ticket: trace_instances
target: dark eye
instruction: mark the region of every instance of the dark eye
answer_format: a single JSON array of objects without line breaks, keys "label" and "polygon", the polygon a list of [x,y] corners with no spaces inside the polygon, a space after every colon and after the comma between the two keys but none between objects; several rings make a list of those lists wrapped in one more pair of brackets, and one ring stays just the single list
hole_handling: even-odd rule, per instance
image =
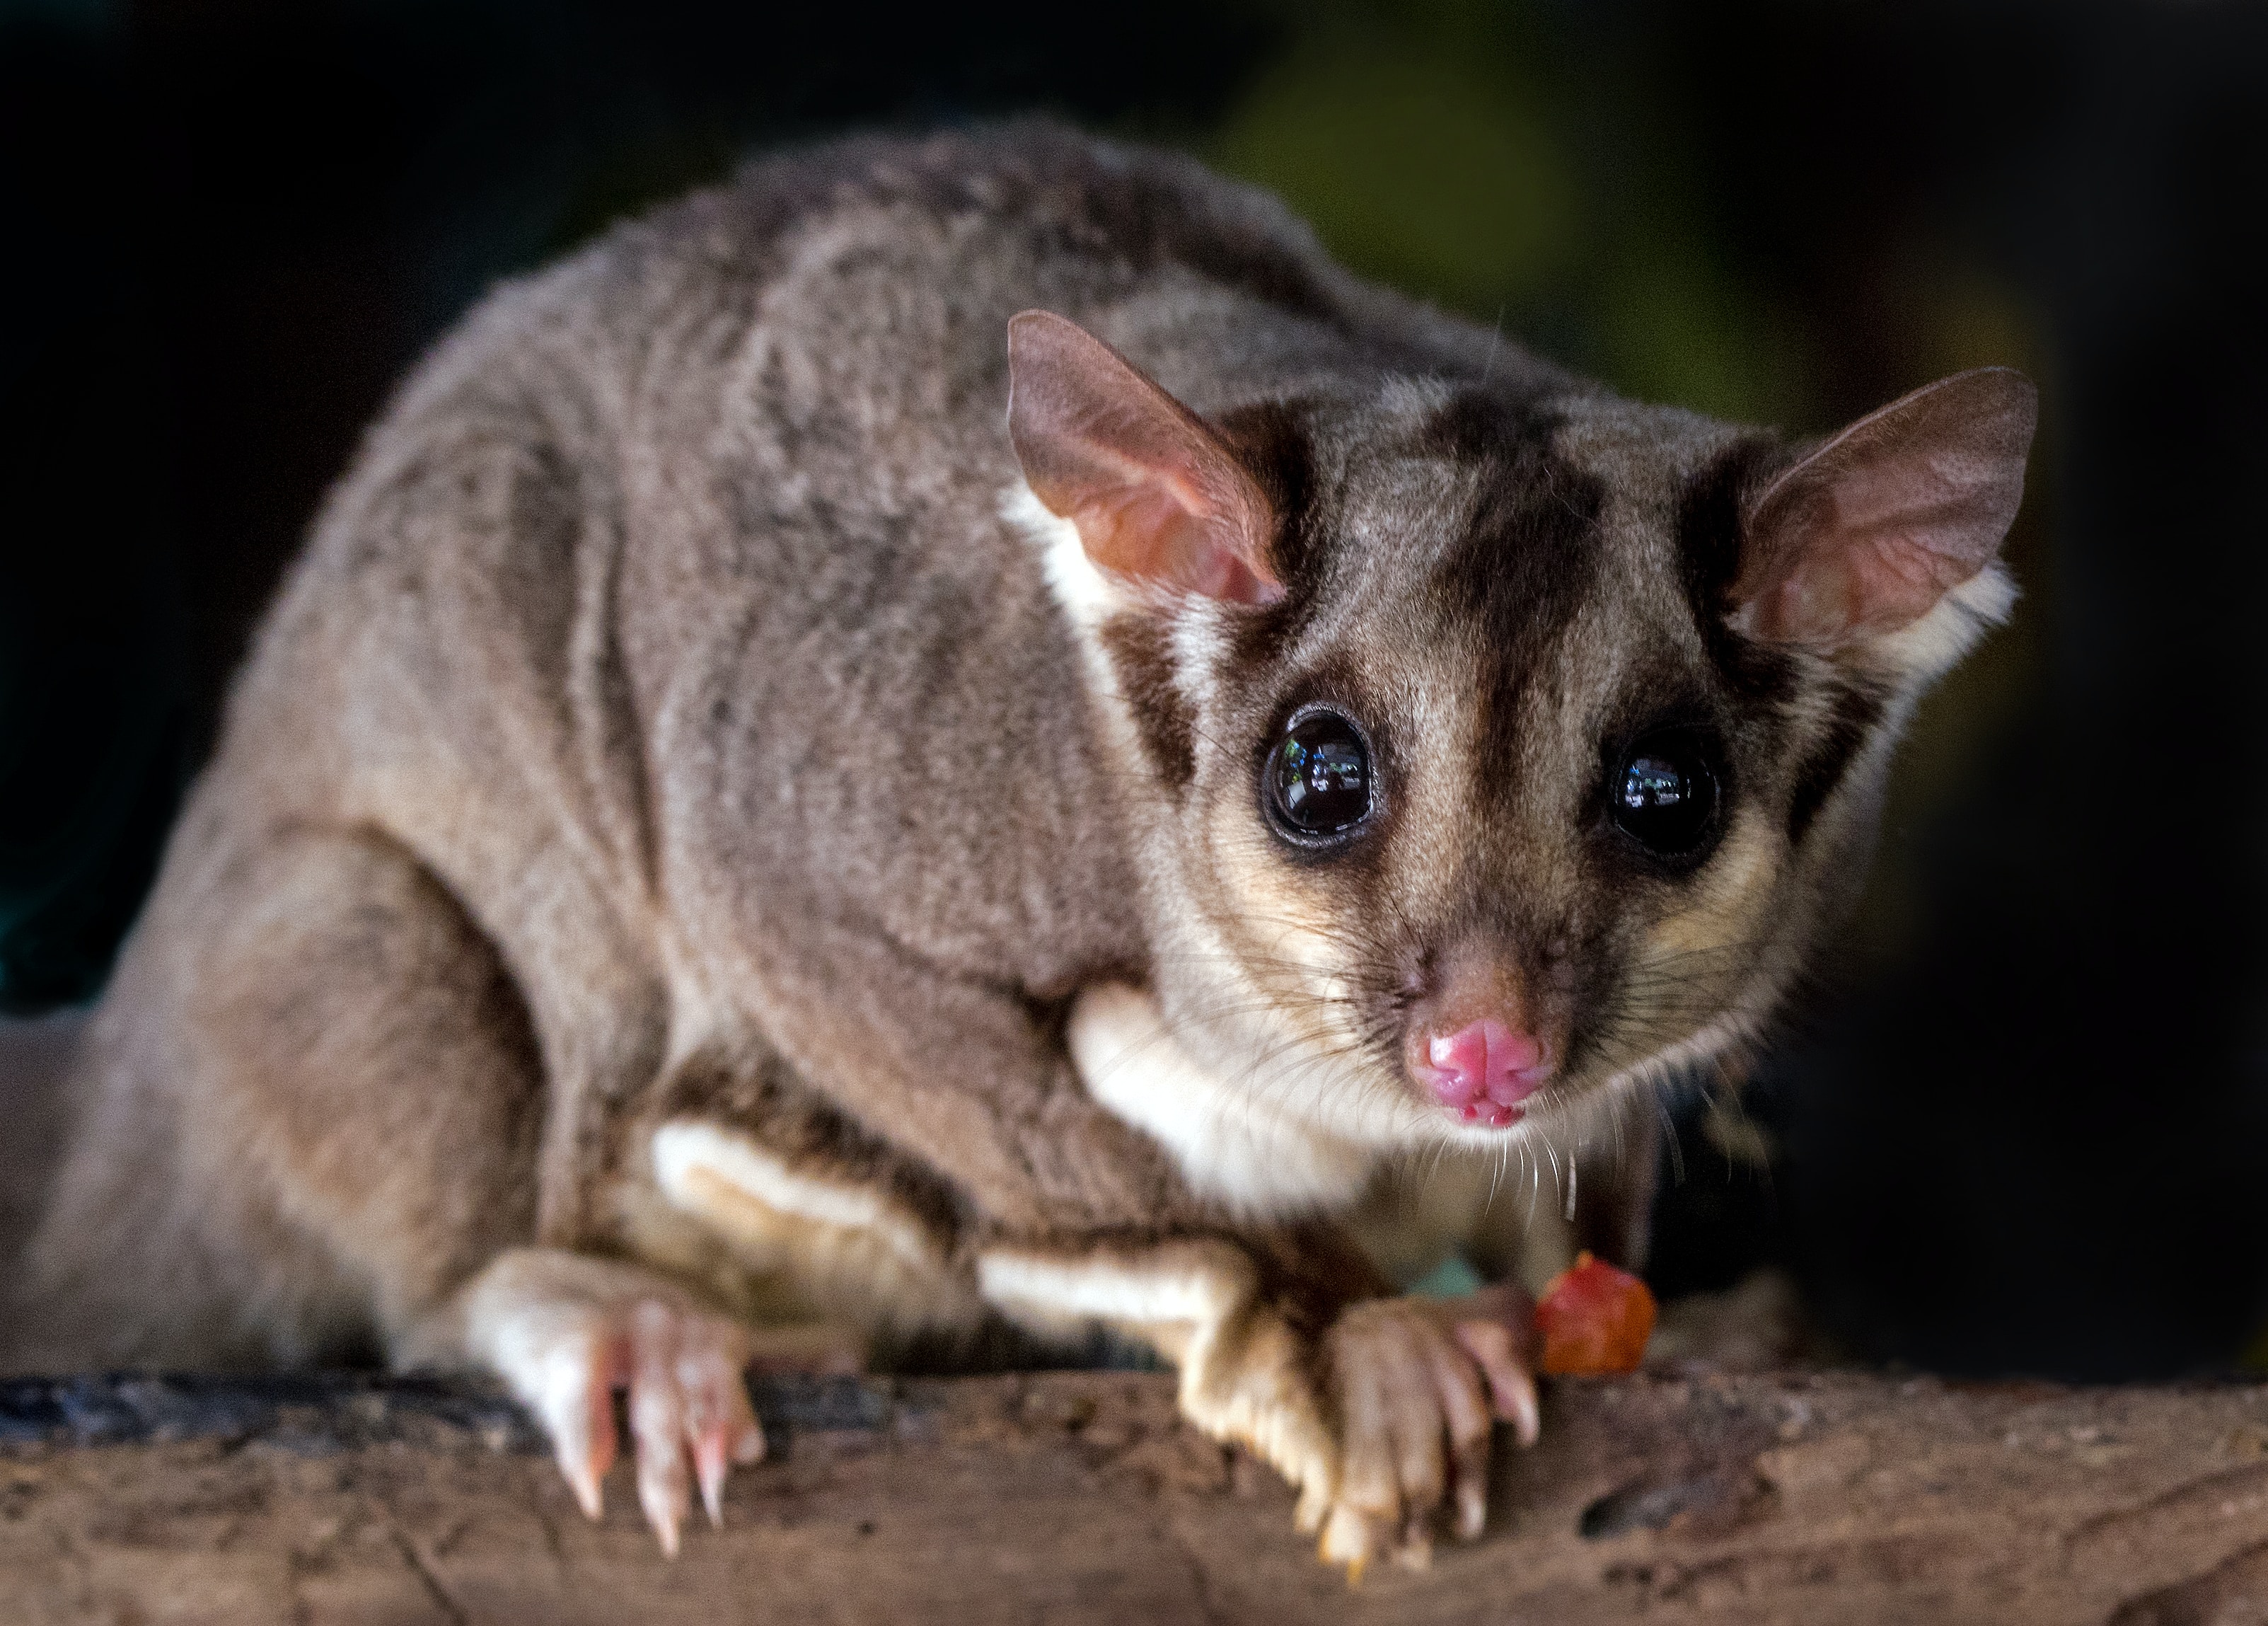
[{"label": "dark eye", "polygon": [[1342,835],[1366,820],[1372,806],[1370,763],[1365,740],[1348,718],[1330,710],[1314,710],[1297,718],[1269,757],[1263,772],[1263,796],[1278,827],[1295,839],[1324,839]]},{"label": "dark eye", "polygon": [[1663,731],[1642,738],[1626,753],[1612,783],[1611,818],[1619,829],[1659,857],[1683,857],[1695,854],[1713,831],[1719,787],[1702,741],[1690,731]]}]

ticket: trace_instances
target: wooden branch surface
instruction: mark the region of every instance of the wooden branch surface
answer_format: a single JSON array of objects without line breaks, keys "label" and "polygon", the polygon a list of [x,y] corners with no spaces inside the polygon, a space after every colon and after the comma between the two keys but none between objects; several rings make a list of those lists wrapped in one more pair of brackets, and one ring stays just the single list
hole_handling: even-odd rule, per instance
[{"label": "wooden branch surface", "polygon": [[2268,1621],[2268,1390],[2239,1386],[2092,1391],[1827,1374],[1560,1382],[1548,1397],[1543,1444],[1502,1460],[1492,1532],[1474,1547],[1442,1546],[1429,1573],[1375,1571],[1354,1590],[1292,1532],[1290,1493],[1266,1470],[1179,1422],[1170,1378],[1116,1372],[954,1379],[758,1383],[774,1459],[734,1476],[722,1532],[694,1527],[676,1563],[660,1557],[618,1466],[602,1525],[585,1523],[523,1419],[504,1401],[461,1389],[346,1378],[276,1381],[108,1379],[0,1382],[0,1621],[10,1622],[2115,1622],[2117,1626],[2228,1626]]}]

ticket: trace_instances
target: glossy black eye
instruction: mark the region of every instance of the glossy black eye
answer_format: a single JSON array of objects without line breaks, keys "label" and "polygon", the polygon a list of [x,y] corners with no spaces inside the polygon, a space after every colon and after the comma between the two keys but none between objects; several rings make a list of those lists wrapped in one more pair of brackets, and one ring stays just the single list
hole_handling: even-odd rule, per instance
[{"label": "glossy black eye", "polygon": [[1610,816],[1618,828],[1657,856],[1688,857],[1699,849],[1714,831],[1719,787],[1702,738],[1690,731],[1671,729],[1643,737],[1626,753],[1612,780]]},{"label": "glossy black eye", "polygon": [[1372,809],[1372,778],[1368,750],[1361,735],[1347,717],[1329,710],[1314,710],[1297,718],[1266,760],[1263,788],[1268,809],[1280,829],[1295,839],[1320,839],[1342,835],[1365,822]]}]

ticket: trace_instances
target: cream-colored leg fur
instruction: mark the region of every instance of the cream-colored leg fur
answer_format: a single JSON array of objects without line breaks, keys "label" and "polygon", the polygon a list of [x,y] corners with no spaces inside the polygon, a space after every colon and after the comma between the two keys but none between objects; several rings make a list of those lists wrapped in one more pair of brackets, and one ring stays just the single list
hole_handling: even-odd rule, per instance
[{"label": "cream-colored leg fur", "polygon": [[1189,1241],[1138,1250],[1097,1249],[1080,1255],[1029,1250],[992,1250],[980,1257],[979,1282],[988,1300],[1042,1332],[1094,1320],[1147,1343],[1179,1368],[1182,1411],[1211,1437],[1248,1445],[1299,1490],[1298,1527],[1320,1535],[1322,1557],[1356,1570],[1382,1554],[1415,1565],[1427,1561],[1436,1512],[1453,1505],[1458,1534],[1476,1537],[1484,1526],[1492,1416],[1512,1421],[1523,1445],[1536,1437],[1536,1397],[1521,1349],[1529,1304],[1515,1290],[1494,1290],[1460,1300],[1381,1299],[1352,1304],[1311,1343],[1263,1297],[1254,1260],[1230,1241]]},{"label": "cream-colored leg fur", "polygon": [[[1230,1240],[1183,1240],[1142,1250],[991,1250],[979,1260],[979,1285],[989,1302],[1042,1330],[1095,1320],[1148,1343],[1178,1367],[1182,1411],[1211,1436],[1248,1445],[1298,1488],[1300,1527],[1321,1534],[1323,1557],[1357,1568],[1380,1554],[1424,1563],[1436,1511],[1451,1505],[1458,1534],[1476,1536],[1484,1524],[1492,1415],[1512,1422],[1524,1444],[1536,1436],[1536,1401],[1525,1356],[1531,1306],[1517,1288],[1494,1289],[1458,1300],[1383,1299],[1351,1304],[1310,1342],[1265,1298],[1256,1261]],[[1092,1095],[1165,1143],[1195,1187],[1260,1216],[1279,1202],[1288,1216],[1355,1203],[1372,1172],[1359,1151],[1249,1107],[1175,1041],[1147,994],[1111,985],[1082,994],[1070,1021],[1071,1050]]]}]

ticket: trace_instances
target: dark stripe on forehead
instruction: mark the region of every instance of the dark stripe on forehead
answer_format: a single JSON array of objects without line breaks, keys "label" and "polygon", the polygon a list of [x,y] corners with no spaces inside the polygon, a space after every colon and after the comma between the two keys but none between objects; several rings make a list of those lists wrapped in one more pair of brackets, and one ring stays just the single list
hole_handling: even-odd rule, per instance
[{"label": "dark stripe on forehead", "polygon": [[1471,519],[1442,560],[1439,577],[1452,616],[1474,626],[1483,664],[1477,682],[1478,737],[1483,750],[1508,762],[1519,755],[1520,694],[1552,654],[1553,641],[1593,589],[1598,567],[1597,524],[1605,495],[1603,483],[1558,455],[1551,442],[1560,418],[1545,405],[1469,389],[1438,410],[1425,427],[1420,442],[1429,453],[1453,462],[1474,482],[1476,495]]},{"label": "dark stripe on forehead", "polygon": [[1537,390],[1517,391],[1507,384],[1495,387],[1478,386],[1463,388],[1430,415],[1418,435],[1419,454],[1464,466],[1502,458],[1525,447],[1546,454],[1564,418],[1548,393]]},{"label": "dark stripe on forehead", "polygon": [[1838,689],[1831,704],[1827,727],[1800,763],[1794,777],[1786,828],[1791,844],[1800,844],[1825,802],[1841,782],[1850,765],[1881,719],[1883,706],[1881,698],[1867,690],[1848,686]]},{"label": "dark stripe on forehead", "polygon": [[1274,526],[1269,546],[1270,562],[1286,589],[1286,597],[1271,606],[1235,617],[1230,660],[1245,670],[1275,662],[1297,638],[1314,607],[1323,568],[1321,516],[1312,440],[1298,403],[1268,402],[1241,407],[1220,415],[1214,422],[1268,499]]},{"label": "dark stripe on forehead", "polygon": [[1734,607],[1730,595],[1742,567],[1743,498],[1760,484],[1782,454],[1777,443],[1761,435],[1741,440],[1719,453],[1689,480],[1678,503],[1677,536],[1683,583],[1694,618],[1711,662],[1734,697],[1751,706],[1785,702],[1795,692],[1794,664],[1783,654],[1741,636],[1727,625],[1726,617]]},{"label": "dark stripe on forehead", "polygon": [[1235,409],[1221,415],[1216,424],[1268,499],[1277,528],[1270,542],[1270,561],[1287,587],[1304,580],[1313,569],[1314,477],[1311,440],[1295,404],[1268,401]]},{"label": "dark stripe on forehead", "polygon": [[1155,773],[1177,797],[1194,777],[1194,714],[1176,683],[1167,623],[1154,617],[1136,611],[1114,616],[1101,630],[1101,641],[1112,664],[1143,750]]}]

